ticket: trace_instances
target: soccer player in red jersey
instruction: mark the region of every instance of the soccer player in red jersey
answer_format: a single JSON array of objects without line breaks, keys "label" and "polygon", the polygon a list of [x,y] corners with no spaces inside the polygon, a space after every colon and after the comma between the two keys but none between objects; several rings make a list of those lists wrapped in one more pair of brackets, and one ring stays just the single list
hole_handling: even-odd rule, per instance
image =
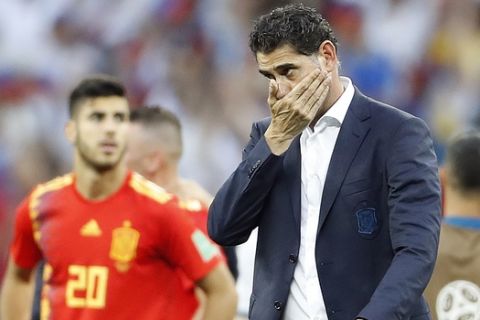
[{"label": "soccer player in red jersey", "polygon": [[[160,106],[143,106],[133,110],[130,114],[130,128],[128,136],[128,146],[126,155],[127,166],[175,195],[179,196],[181,205],[187,207],[195,225],[206,233],[208,209],[213,197],[195,181],[183,178],[179,174],[179,164],[183,151],[183,145],[180,121],[174,113]],[[235,278],[238,274],[235,247],[223,248],[230,270]],[[203,300],[201,291],[196,289],[199,300]]]},{"label": "soccer player in red jersey", "polygon": [[29,319],[33,282],[32,271],[40,260],[45,261],[41,308],[41,319],[173,319],[191,319],[197,307],[197,301],[185,292],[178,274],[180,270],[206,293],[205,319],[232,319],[235,313],[236,295],[233,280],[221,259],[217,249],[191,221],[174,196],[139,175],[128,170],[124,160],[129,119],[129,109],[122,84],[112,78],[101,76],[85,79],[70,94],[70,120],[66,127],[66,133],[75,150],[73,173],[37,186],[18,208],[11,254],[2,292],[0,312],[2,320]]}]

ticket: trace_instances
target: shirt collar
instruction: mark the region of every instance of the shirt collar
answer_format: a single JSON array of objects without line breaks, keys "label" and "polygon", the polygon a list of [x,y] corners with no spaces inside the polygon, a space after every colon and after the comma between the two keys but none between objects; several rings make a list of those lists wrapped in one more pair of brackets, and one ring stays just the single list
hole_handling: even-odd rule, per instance
[{"label": "shirt collar", "polygon": [[322,117],[318,121],[315,126],[315,131],[323,122],[327,122],[327,125],[334,125],[340,127],[342,124],[346,115],[349,106],[353,98],[354,92],[354,88],[350,79],[346,77],[340,77],[340,80],[344,88],[344,92],[342,94],[339,98]]}]

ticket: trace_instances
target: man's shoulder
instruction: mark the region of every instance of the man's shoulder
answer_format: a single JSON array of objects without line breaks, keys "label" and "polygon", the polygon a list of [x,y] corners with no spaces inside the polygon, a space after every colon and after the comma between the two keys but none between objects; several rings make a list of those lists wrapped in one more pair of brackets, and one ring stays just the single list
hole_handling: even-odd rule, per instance
[{"label": "man's shoulder", "polygon": [[30,199],[37,199],[47,194],[60,193],[73,184],[74,180],[72,172],[61,176],[57,177],[46,182],[38,184],[33,190],[30,195]]},{"label": "man's shoulder", "polygon": [[165,205],[171,202],[175,197],[175,196],[156,184],[137,173],[133,172],[130,179],[128,183],[129,187],[136,197],[138,201],[146,206],[151,206],[156,207]]},{"label": "man's shoulder", "polygon": [[365,95],[356,88],[354,97],[352,101],[352,105],[353,109],[364,108],[368,110],[362,110],[372,117],[377,119],[382,118],[389,118],[387,119],[402,121],[414,118],[416,118],[415,116],[393,105],[383,101],[380,101],[374,98]]},{"label": "man's shoulder", "polygon": [[180,181],[180,188],[179,197],[184,201],[188,202],[192,202],[199,201],[203,206],[208,207],[211,203],[213,199],[212,195],[206,190],[198,183],[194,181],[189,179],[185,179],[181,178]]},{"label": "man's shoulder", "polygon": [[392,137],[401,128],[423,128],[428,131],[428,126],[425,121],[393,105],[375,99],[362,94],[359,90],[356,90],[350,109],[351,113],[356,115],[360,122],[368,119],[370,121],[364,122],[372,124],[370,125],[372,131],[378,134],[379,137]]},{"label": "man's shoulder", "polygon": [[375,124],[380,125],[384,125],[389,126],[393,122],[401,122],[412,119],[418,119],[417,117],[403,110],[402,109],[387,102],[378,100],[374,98],[365,95],[356,88],[354,97],[352,101],[352,108],[354,112],[359,113],[360,111],[366,114],[371,117],[376,121]]}]

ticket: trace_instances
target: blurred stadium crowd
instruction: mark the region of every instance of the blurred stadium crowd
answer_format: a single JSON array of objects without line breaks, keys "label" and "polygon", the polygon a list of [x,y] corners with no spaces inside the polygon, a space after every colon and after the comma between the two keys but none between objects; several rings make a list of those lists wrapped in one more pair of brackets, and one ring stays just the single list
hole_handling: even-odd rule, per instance
[{"label": "blurred stadium crowd", "polygon": [[[160,104],[175,112],[182,120],[186,152],[181,168],[183,176],[197,180],[213,194],[240,160],[243,144],[247,141],[250,123],[269,114],[266,102],[268,84],[257,71],[255,61],[248,48],[248,36],[253,18],[275,7],[294,1],[274,0],[125,0],[109,1],[87,0],[17,0],[0,2],[0,261],[6,257],[13,209],[34,185],[70,170],[69,146],[62,133],[67,114],[67,93],[86,74],[102,72],[118,76],[126,85],[132,107],[144,104]],[[428,123],[435,137],[438,157],[442,161],[444,143],[452,133],[462,128],[480,125],[480,0],[351,0],[347,1],[305,0],[304,4],[318,8],[331,22],[338,36],[342,73],[352,78],[354,84],[366,94],[380,99],[421,117]]]}]

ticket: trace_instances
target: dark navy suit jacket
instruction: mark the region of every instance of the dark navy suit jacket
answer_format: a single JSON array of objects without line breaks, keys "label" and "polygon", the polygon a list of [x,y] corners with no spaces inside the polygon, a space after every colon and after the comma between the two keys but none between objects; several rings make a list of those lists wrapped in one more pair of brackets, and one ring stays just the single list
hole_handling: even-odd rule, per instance
[{"label": "dark navy suit jacket", "polygon": [[[423,121],[399,110],[365,97],[357,89],[340,130],[327,173],[320,211],[316,245],[316,265],[329,320],[348,320],[360,317],[371,320],[430,320],[429,310],[421,295],[433,271],[437,251],[440,222],[440,192],[437,163],[428,129]],[[221,245],[237,245],[246,241],[254,228],[259,227],[253,290],[251,297],[249,318],[256,320],[282,319],[300,247],[301,156],[298,136],[283,155],[275,156],[270,152],[263,135],[271,120],[265,119],[253,125],[250,140],[244,151],[243,160],[218,192],[210,208],[208,224],[210,236]]]}]

